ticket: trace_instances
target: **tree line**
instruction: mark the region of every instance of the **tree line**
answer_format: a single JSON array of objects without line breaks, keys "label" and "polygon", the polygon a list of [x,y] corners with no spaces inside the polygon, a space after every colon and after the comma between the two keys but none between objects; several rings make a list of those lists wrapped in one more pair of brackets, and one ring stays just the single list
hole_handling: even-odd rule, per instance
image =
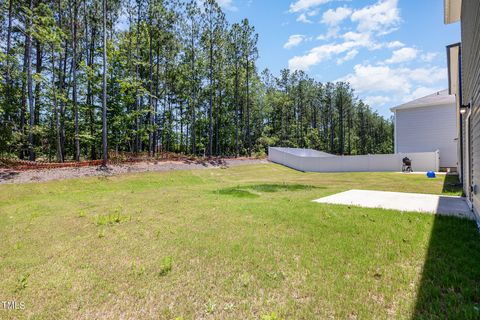
[{"label": "tree line", "polygon": [[159,0],[0,0],[0,154],[33,160],[38,158],[57,161],[106,158],[108,152],[147,152],[152,156],[164,151],[196,155],[231,156],[263,154],[269,145],[313,148],[337,154],[387,153],[392,151],[393,124],[379,115],[357,97],[348,83],[320,83],[301,71],[282,70],[277,77],[268,70],[258,72],[258,34],[247,19],[229,25],[222,10],[215,0],[193,1]]}]

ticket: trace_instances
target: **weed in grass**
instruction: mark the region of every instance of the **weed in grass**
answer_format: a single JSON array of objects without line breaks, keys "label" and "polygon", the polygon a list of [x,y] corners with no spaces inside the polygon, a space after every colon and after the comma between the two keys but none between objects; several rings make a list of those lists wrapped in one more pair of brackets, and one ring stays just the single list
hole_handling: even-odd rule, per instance
[{"label": "weed in grass", "polygon": [[168,274],[172,269],[173,265],[173,258],[171,257],[166,257],[162,259],[160,267],[159,274],[160,276],[164,276]]},{"label": "weed in grass", "polygon": [[169,306],[168,306],[159,311],[161,316],[158,318],[163,319],[173,319],[175,318],[174,314],[170,308]]},{"label": "weed in grass", "polygon": [[230,312],[233,311],[234,307],[234,303],[226,303],[223,309],[226,311]]},{"label": "weed in grass", "polygon": [[100,226],[111,225],[119,224],[124,222],[131,221],[131,216],[122,214],[118,208],[113,214],[104,215],[100,215],[96,217],[96,222],[95,220],[96,225]]},{"label": "weed in grass", "polygon": [[277,313],[272,313],[268,315],[263,315],[261,316],[261,320],[280,320],[276,314]]},{"label": "weed in grass", "polygon": [[133,275],[138,277],[144,275],[146,271],[146,269],[143,265],[139,264],[138,265],[133,262],[132,263],[131,268],[131,272]]},{"label": "weed in grass", "polygon": [[105,236],[105,231],[106,230],[102,229],[98,232],[98,238],[104,238]]},{"label": "weed in grass", "polygon": [[16,250],[21,249],[23,247],[23,243],[19,242],[18,242],[13,245],[13,249]]},{"label": "weed in grass", "polygon": [[30,217],[33,219],[34,219],[40,216],[41,214],[38,212],[35,212],[31,213]]},{"label": "weed in grass", "polygon": [[204,305],[204,310],[206,314],[212,314],[214,313],[217,305],[210,300],[205,304]]},{"label": "weed in grass", "polygon": [[250,284],[251,280],[251,275],[249,273],[245,272],[240,275],[239,279],[241,286],[246,287]]},{"label": "weed in grass", "polygon": [[82,212],[81,210],[78,214],[78,218],[79,217],[81,218],[86,217],[86,212],[82,210]]},{"label": "weed in grass", "polygon": [[17,293],[27,288],[28,286],[28,279],[30,275],[30,274],[26,273],[28,274],[21,275],[17,280],[17,285],[15,291]]},{"label": "weed in grass", "polygon": [[272,272],[267,272],[267,276],[273,280],[283,280],[285,279],[285,275],[280,271],[270,271]]}]

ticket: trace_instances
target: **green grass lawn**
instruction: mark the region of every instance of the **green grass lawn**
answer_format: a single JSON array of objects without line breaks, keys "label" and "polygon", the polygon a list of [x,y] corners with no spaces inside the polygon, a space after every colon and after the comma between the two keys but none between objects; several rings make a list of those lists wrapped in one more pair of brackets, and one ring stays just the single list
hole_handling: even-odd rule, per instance
[{"label": "green grass lawn", "polygon": [[394,173],[302,173],[278,165],[266,164],[217,169],[124,175],[108,178],[88,178],[28,184],[0,186],[0,300],[24,302],[24,310],[4,311],[0,303],[0,319],[326,319],[480,319],[480,238],[474,222],[450,217],[313,203],[313,199],[354,188],[441,194],[459,194],[444,175],[430,180],[422,175],[406,175]]}]

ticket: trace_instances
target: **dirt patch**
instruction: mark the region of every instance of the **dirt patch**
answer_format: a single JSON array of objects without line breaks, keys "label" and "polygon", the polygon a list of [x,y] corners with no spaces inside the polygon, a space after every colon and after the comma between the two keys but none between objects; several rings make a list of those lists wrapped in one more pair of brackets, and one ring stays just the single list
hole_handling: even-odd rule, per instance
[{"label": "dirt patch", "polygon": [[263,159],[213,159],[211,160],[193,160],[171,161],[148,161],[135,163],[112,165],[109,166],[109,170],[101,170],[96,166],[57,168],[49,169],[29,170],[25,171],[12,169],[0,169],[0,184],[38,182],[74,178],[93,176],[112,176],[127,173],[148,172],[152,171],[159,172],[174,170],[185,170],[215,168],[226,168],[239,165],[269,163]]}]

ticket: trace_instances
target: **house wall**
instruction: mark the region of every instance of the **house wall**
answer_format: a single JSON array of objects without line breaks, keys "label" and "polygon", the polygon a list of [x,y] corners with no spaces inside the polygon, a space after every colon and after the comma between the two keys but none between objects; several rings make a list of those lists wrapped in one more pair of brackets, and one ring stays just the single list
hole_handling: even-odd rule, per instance
[{"label": "house wall", "polygon": [[421,152],[432,152],[438,150],[440,151],[440,167],[457,167],[458,163],[457,138],[456,108],[455,104],[446,104],[446,105],[422,107],[396,110],[395,116],[396,130],[396,153]]},{"label": "house wall", "polygon": [[471,196],[473,205],[477,215],[480,213],[480,120],[480,26],[480,1],[476,0],[462,0],[461,23],[462,45],[462,92],[463,104],[471,103],[470,118],[471,116],[471,126],[470,130],[471,140],[471,164],[472,184],[475,189]]}]

